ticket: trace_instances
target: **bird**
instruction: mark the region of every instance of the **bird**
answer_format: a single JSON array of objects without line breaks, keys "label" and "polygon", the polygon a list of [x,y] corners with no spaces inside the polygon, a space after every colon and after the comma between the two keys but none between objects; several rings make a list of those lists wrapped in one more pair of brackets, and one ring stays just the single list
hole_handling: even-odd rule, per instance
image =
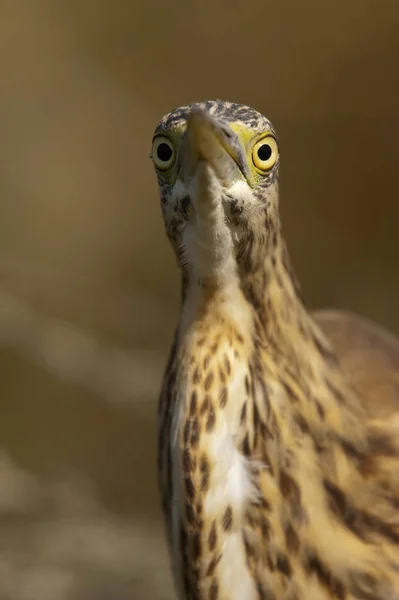
[{"label": "bird", "polygon": [[161,388],[158,412],[158,479],[176,593],[181,600],[393,600],[399,598],[399,341],[395,336],[354,313],[330,309],[313,312],[308,309],[290,259],[282,227],[279,206],[280,147],[276,131],[269,120],[250,106],[214,99],[177,108],[160,119],[153,136],[151,154],[157,176],[163,220],[181,272],[181,299],[179,316]]}]

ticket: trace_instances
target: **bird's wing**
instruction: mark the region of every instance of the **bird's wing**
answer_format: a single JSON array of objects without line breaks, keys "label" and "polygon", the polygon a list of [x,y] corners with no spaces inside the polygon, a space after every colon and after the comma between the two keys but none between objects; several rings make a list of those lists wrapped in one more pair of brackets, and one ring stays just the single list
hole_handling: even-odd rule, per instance
[{"label": "bird's wing", "polygon": [[313,317],[335,349],[341,364],[350,381],[364,401],[365,408],[370,417],[388,417],[399,410],[399,340],[379,326],[349,312],[332,311],[326,310],[314,312]]}]

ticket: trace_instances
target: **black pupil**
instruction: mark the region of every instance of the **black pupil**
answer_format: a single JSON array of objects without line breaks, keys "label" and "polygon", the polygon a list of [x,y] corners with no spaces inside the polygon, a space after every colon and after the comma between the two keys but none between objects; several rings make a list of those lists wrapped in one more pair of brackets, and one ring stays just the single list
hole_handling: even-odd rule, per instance
[{"label": "black pupil", "polygon": [[269,144],[264,144],[259,147],[259,148],[257,153],[260,160],[262,161],[266,161],[270,158],[272,154],[272,150]]},{"label": "black pupil", "polygon": [[172,156],[172,150],[170,146],[166,143],[161,143],[157,148],[157,156],[161,161],[165,162],[169,161]]}]

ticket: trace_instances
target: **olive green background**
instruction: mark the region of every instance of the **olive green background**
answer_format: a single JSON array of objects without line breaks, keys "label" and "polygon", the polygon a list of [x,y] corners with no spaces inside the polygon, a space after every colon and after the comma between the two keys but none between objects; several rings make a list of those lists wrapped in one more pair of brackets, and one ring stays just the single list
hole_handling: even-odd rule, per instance
[{"label": "olive green background", "polygon": [[117,0],[0,0],[0,575],[0,600],[168,600],[173,596],[158,503],[155,466],[155,421],[157,392],[178,309],[179,281],[172,254],[164,235],[154,174],[149,159],[152,131],[161,115],[180,104],[218,97],[248,104],[267,114],[278,130],[282,155],[281,206],[291,254],[310,306],[346,306],[399,332],[399,197],[399,5],[397,0],[284,1],[182,0],[143,2]]}]

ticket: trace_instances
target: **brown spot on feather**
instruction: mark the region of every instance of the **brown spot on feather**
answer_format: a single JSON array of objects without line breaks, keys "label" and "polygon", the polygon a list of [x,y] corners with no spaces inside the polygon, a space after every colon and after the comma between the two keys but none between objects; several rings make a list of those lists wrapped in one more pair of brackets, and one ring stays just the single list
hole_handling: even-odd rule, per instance
[{"label": "brown spot on feather", "polygon": [[212,354],[215,355],[217,353],[218,347],[218,342],[213,343],[210,349]]},{"label": "brown spot on feather", "polygon": [[183,469],[185,474],[187,474],[191,471],[192,471],[194,467],[194,463],[193,458],[189,450],[186,447],[183,452]]},{"label": "brown spot on feather", "polygon": [[288,523],[285,528],[285,537],[287,549],[289,553],[296,555],[298,552],[300,545],[299,538],[295,530],[292,525]]},{"label": "brown spot on feather", "polygon": [[218,596],[218,583],[214,580],[211,585],[209,593],[209,600],[217,600]]},{"label": "brown spot on feather", "polygon": [[192,542],[192,549],[193,559],[194,561],[198,561],[201,556],[201,541],[200,534],[197,530],[193,535]]},{"label": "brown spot on feather", "polygon": [[195,512],[193,507],[192,504],[188,503],[186,503],[186,513],[187,521],[188,521],[190,525],[194,525],[196,521]]},{"label": "brown spot on feather", "polygon": [[246,423],[247,411],[247,403],[248,402],[244,401],[241,411],[240,420],[240,424],[243,425]]},{"label": "brown spot on feather", "polygon": [[281,470],[280,475],[280,489],[283,496],[291,500],[292,504],[299,504],[301,496],[298,484],[295,481],[285,470]]},{"label": "brown spot on feather", "polygon": [[198,367],[195,368],[192,379],[194,385],[198,385],[200,383],[201,379],[201,375]]},{"label": "brown spot on feather", "polygon": [[216,419],[215,412],[213,408],[212,403],[209,408],[208,415],[206,423],[206,430],[209,434],[212,431],[215,425]]},{"label": "brown spot on feather", "polygon": [[200,424],[197,418],[195,418],[192,423],[190,443],[193,448],[197,447],[199,442],[200,426]]},{"label": "brown spot on feather", "polygon": [[216,524],[214,520],[208,537],[208,545],[210,550],[212,551],[216,548],[217,539]]},{"label": "brown spot on feather", "polygon": [[248,433],[245,437],[243,442],[242,445],[243,452],[245,456],[249,457],[251,452],[250,447]]},{"label": "brown spot on feather", "polygon": [[203,402],[201,406],[200,412],[200,416],[203,416],[209,409],[211,405],[211,401],[209,395],[206,395]]},{"label": "brown spot on feather", "polygon": [[228,532],[231,529],[233,520],[232,519],[232,510],[230,506],[226,509],[226,510],[223,517],[222,524],[224,531]]},{"label": "brown spot on feather", "polygon": [[191,501],[193,500],[195,493],[195,488],[192,480],[191,477],[186,476],[184,479],[186,492],[187,496],[190,500]]},{"label": "brown spot on feather", "polygon": [[262,536],[264,541],[269,541],[270,533],[270,524],[269,520],[266,517],[262,516],[260,522],[260,528]]},{"label": "brown spot on feather", "polygon": [[224,363],[225,369],[227,373],[227,375],[230,375],[231,373],[231,365],[229,360],[226,354],[224,356]]},{"label": "brown spot on feather", "polygon": [[221,391],[219,400],[219,404],[221,408],[224,408],[227,403],[228,395],[228,391],[226,387],[223,387]]},{"label": "brown spot on feather", "polygon": [[206,576],[212,576],[214,573],[216,568],[222,557],[222,555],[221,554],[216,557],[213,558],[209,564],[208,568],[206,572]]},{"label": "brown spot on feather", "polygon": [[201,478],[201,491],[207,491],[209,487],[210,470],[210,466],[208,461],[205,455],[204,454],[201,458],[200,464]]},{"label": "brown spot on feather", "polygon": [[185,445],[187,445],[190,437],[191,427],[191,422],[188,420],[187,420],[184,426],[183,433],[183,440]]},{"label": "brown spot on feather", "polygon": [[277,569],[287,577],[290,578],[292,574],[292,568],[288,559],[284,554],[280,552],[277,556]]},{"label": "brown spot on feather", "polygon": [[191,395],[190,406],[190,416],[194,416],[195,412],[196,414],[197,406],[197,394],[196,390],[194,390]]},{"label": "brown spot on feather", "polygon": [[204,388],[207,392],[211,387],[214,379],[214,375],[212,371],[207,374],[207,375],[204,382]]}]

